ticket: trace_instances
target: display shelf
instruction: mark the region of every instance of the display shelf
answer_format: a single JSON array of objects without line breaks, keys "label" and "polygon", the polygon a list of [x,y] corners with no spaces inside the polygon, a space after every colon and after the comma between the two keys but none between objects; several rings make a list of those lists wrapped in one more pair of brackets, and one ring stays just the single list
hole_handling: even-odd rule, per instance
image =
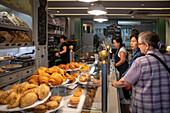
[{"label": "display shelf", "polygon": [[31,15],[31,14],[23,9],[19,8],[18,7],[20,6],[17,7],[12,4],[9,4],[1,0],[0,3],[1,4],[4,6],[5,6],[11,9],[25,14],[30,15]]},{"label": "display shelf", "polygon": [[48,32],[49,35],[55,35],[60,36],[65,34],[60,34],[52,32]]},{"label": "display shelf", "polygon": [[0,23],[0,27],[3,28],[11,29],[18,30],[26,31],[30,32],[32,30],[30,28],[22,27],[9,24],[6,24]]},{"label": "display shelf", "polygon": [[33,43],[31,42],[27,43],[0,43],[0,49],[13,48],[22,47],[33,46]]}]

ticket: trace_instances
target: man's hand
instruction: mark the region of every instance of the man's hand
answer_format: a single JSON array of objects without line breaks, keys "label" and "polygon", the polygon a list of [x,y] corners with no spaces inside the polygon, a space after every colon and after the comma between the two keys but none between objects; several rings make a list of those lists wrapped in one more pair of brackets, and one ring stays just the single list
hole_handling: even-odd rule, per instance
[{"label": "man's hand", "polygon": [[112,86],[115,87],[116,87],[117,80],[113,80],[112,82]]}]

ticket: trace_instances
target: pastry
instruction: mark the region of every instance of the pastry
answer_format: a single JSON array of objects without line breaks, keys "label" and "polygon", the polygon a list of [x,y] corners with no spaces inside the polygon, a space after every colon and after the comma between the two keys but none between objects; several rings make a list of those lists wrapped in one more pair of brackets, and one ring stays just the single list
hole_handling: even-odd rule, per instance
[{"label": "pastry", "polygon": [[55,101],[50,101],[46,103],[47,109],[49,110],[57,108],[59,105],[59,103]]},{"label": "pastry", "polygon": [[0,90],[0,97],[3,92],[4,94],[4,91],[2,90]]},{"label": "pastry", "polygon": [[38,99],[37,94],[36,94],[33,92],[27,92],[29,93],[25,93],[21,96],[20,103],[20,107],[23,108],[31,105],[35,103]]},{"label": "pastry", "polygon": [[87,82],[88,76],[84,74],[80,76],[79,81],[82,82]]},{"label": "pastry", "polygon": [[19,102],[20,100],[21,94],[17,94],[17,96],[16,94],[12,100],[11,98],[11,101],[9,103],[7,108],[10,109],[11,108],[18,107],[19,106]]},{"label": "pastry", "polygon": [[70,104],[76,106],[78,105],[80,98],[81,97],[77,97],[73,96],[70,98]]},{"label": "pastry", "polygon": [[[39,83],[42,84],[48,85],[48,83],[50,78],[47,76],[42,75],[38,77]],[[49,76],[50,76],[50,75],[49,74]]]},{"label": "pastry", "polygon": [[2,11],[1,14],[2,18],[2,22],[5,23],[15,25],[15,24],[12,19],[11,19],[9,14],[5,11]]},{"label": "pastry", "polygon": [[45,113],[47,111],[47,107],[44,105],[39,105],[34,108],[34,113]]},{"label": "pastry", "polygon": [[50,97],[49,100],[52,101],[58,101],[56,102],[60,103],[62,99],[62,96],[58,95],[54,95]]},{"label": "pastry", "polygon": [[4,69],[0,68],[0,73],[2,73],[6,72]]},{"label": "pastry", "polygon": [[63,83],[63,79],[62,75],[57,73],[53,73],[50,77],[49,81],[49,85],[61,85]]},{"label": "pastry", "polygon": [[9,95],[13,92],[14,92],[14,89],[9,89],[11,90],[8,90],[4,92],[0,95],[0,103],[4,104],[8,103],[6,100]]},{"label": "pastry", "polygon": [[86,107],[92,107],[92,100],[89,95],[86,95],[86,96],[84,104]]},{"label": "pastry", "polygon": [[39,75],[34,75],[32,76],[28,79],[28,82],[31,84],[39,85],[39,78],[38,80]]},{"label": "pastry", "polygon": [[80,97],[82,94],[83,89],[79,89],[75,91],[74,96],[76,97]]},{"label": "pastry", "polygon": [[24,93],[26,91],[31,89],[39,87],[37,86],[39,85],[31,84],[26,84],[21,88],[20,93]]},{"label": "pastry", "polygon": [[23,83],[19,85],[17,89],[17,93],[22,93],[22,88],[25,87],[26,84],[29,84],[29,82],[23,82]]},{"label": "pastry", "polygon": [[7,102],[3,104],[8,104],[17,94],[17,93],[13,91],[5,100]]},{"label": "pastry", "polygon": [[46,69],[49,69],[46,67],[42,67],[38,68],[35,72],[35,75],[39,75],[40,73],[45,72]]},{"label": "pastry", "polygon": [[41,101],[42,100],[48,96],[50,92],[50,88],[46,85],[45,84],[41,84],[38,88],[37,95],[38,93],[38,97]]},{"label": "pastry", "polygon": [[10,89],[14,89],[15,92],[17,92],[17,89],[20,84],[14,84],[13,87],[12,85]]}]

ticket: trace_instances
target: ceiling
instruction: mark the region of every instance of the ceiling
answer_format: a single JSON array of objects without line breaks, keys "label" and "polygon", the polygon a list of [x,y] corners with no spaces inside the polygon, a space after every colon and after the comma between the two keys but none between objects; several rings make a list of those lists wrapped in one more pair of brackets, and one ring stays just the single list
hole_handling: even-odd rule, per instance
[{"label": "ceiling", "polygon": [[[145,19],[164,18],[170,18],[170,0],[144,0],[140,1],[136,0],[99,0],[99,1],[107,10],[107,15],[109,19]],[[77,0],[48,0],[48,13],[57,16],[65,16],[70,17],[75,16],[73,17],[88,18],[92,18],[95,16],[87,14],[88,7],[93,3],[80,2]]]}]

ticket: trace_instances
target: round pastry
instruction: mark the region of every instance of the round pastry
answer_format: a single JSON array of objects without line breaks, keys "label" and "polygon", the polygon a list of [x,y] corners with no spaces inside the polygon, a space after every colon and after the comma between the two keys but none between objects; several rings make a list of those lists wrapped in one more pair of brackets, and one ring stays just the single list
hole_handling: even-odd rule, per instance
[{"label": "round pastry", "polygon": [[57,108],[59,105],[59,103],[55,101],[50,101],[46,103],[47,108],[48,110]]},{"label": "round pastry", "polygon": [[34,113],[45,113],[47,111],[47,107],[44,105],[39,105],[34,108]]},{"label": "round pastry", "polygon": [[70,104],[76,106],[78,105],[80,98],[81,97],[77,97],[73,96],[70,98]]},{"label": "round pastry", "polygon": [[87,82],[88,76],[86,75],[81,75],[79,79],[80,82]]},{"label": "round pastry", "polygon": [[54,95],[52,96],[51,96],[49,100],[52,101],[56,101],[60,103],[62,99],[62,96],[58,95]]}]

